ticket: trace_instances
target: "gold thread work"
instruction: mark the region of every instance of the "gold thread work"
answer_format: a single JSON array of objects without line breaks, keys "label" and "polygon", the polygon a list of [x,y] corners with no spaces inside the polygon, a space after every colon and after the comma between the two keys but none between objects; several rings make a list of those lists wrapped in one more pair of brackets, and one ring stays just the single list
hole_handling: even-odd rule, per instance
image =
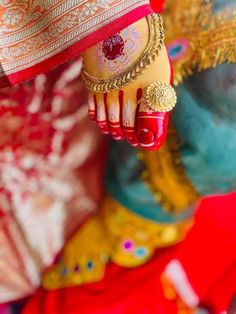
[{"label": "gold thread work", "polygon": [[215,14],[213,12],[214,1],[210,0],[169,0],[164,15],[164,19],[166,34],[166,44],[169,49],[173,48],[173,45],[179,42],[183,51],[180,57],[172,58],[174,73],[174,85],[179,85],[183,80],[192,75],[194,70],[202,71],[208,69],[213,68],[223,63],[236,63],[236,51],[235,47],[236,35],[236,15],[235,11],[226,10]]},{"label": "gold thread work", "polygon": [[179,140],[173,126],[171,126],[165,144],[157,151],[152,152],[150,151],[138,151],[138,158],[144,163],[145,169],[142,174],[142,178],[153,193],[157,202],[160,203],[163,209],[174,214],[179,214],[183,212],[201,198],[200,196],[188,178],[185,172],[180,153]]},{"label": "gold thread work", "polygon": [[107,264],[110,260],[123,267],[133,268],[142,265],[152,258],[156,249],[170,246],[182,241],[193,224],[193,218],[174,223],[160,223],[145,218],[131,211],[109,196],[105,198],[102,209],[95,216],[90,218],[79,230],[66,245],[59,262],[43,276],[43,288],[50,290],[70,286],[90,283],[101,280],[103,278]]}]

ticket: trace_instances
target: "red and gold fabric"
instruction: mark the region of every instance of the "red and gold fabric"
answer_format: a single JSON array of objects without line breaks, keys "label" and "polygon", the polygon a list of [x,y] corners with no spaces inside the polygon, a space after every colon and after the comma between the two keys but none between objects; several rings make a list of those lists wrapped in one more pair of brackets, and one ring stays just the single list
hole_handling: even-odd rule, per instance
[{"label": "red and gold fabric", "polygon": [[[43,0],[37,1],[19,1],[7,0],[0,3],[0,87],[18,83],[40,73],[44,72],[77,56],[83,51],[109,36],[152,12],[150,5],[149,0],[99,0],[95,1],[89,0],[80,0],[74,1],[70,0],[50,1]],[[153,1],[156,9],[160,9],[163,1]]]},{"label": "red and gold fabric", "polygon": [[79,312],[83,314],[104,314],[155,313],[167,314],[194,313],[198,306],[203,306],[211,313],[221,314],[227,309],[235,290],[235,217],[236,193],[230,195],[206,198],[199,206],[193,227],[181,243],[169,248],[157,249],[151,260],[143,265],[135,268],[121,267],[110,261],[103,278],[100,282],[57,289],[49,291],[42,288],[33,296],[25,308],[24,314],[38,313],[51,314],[75,314]]},{"label": "red and gold fabric", "polygon": [[[68,238],[88,215],[97,211],[103,192],[102,178],[104,165],[106,158],[106,142],[87,118],[86,94],[80,77],[81,59],[77,58],[73,61],[55,69],[46,75],[42,74],[29,82],[13,87],[0,89],[0,238],[1,250],[0,273],[0,303],[12,301],[29,295],[39,286],[42,272],[46,266],[50,265]],[[99,167],[94,163],[94,159],[99,160]]]}]

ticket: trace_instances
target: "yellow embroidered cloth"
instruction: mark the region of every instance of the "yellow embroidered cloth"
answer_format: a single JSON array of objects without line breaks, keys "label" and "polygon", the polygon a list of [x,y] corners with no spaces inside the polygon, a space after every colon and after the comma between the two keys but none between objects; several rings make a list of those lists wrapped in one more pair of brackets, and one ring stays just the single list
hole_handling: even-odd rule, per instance
[{"label": "yellow embroidered cloth", "polygon": [[192,220],[169,224],[158,223],[144,218],[130,211],[110,197],[106,197],[101,211],[95,216],[89,219],[67,244],[59,261],[50,271],[45,274],[43,281],[44,288],[49,289],[55,289],[68,286],[79,285],[98,281],[102,279],[105,271],[106,266],[109,260],[123,267],[136,267],[141,265],[151,259],[156,249],[174,245],[183,239],[192,225]]}]

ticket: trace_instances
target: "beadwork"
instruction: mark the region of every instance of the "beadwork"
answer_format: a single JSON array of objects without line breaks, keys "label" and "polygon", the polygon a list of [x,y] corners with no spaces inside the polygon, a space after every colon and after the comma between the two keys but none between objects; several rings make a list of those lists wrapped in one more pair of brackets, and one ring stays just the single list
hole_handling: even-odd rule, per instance
[{"label": "beadwork", "polygon": [[214,2],[211,0],[206,1],[198,0],[170,0],[166,9],[166,13],[164,17],[166,33],[166,43],[174,69],[174,86],[182,83],[184,79],[193,74],[194,70],[202,71],[216,66],[225,62],[232,63],[236,63],[236,52],[235,48],[236,30],[236,14],[227,10],[213,15],[213,6]]},{"label": "beadwork", "polygon": [[145,169],[142,174],[142,178],[153,193],[157,202],[161,204],[163,209],[174,214],[182,213],[187,208],[195,203],[200,197],[200,196],[186,175],[182,162],[179,149],[179,140],[173,125],[172,125],[169,131],[165,144],[156,152],[138,151],[138,158],[143,162]]},{"label": "beadwork", "polygon": [[174,223],[159,223],[144,218],[132,212],[110,197],[107,197],[100,212],[95,216],[90,218],[86,224],[81,228],[67,244],[60,260],[50,271],[45,274],[43,281],[44,288],[51,289],[94,282],[102,279],[108,262],[110,260],[123,267],[136,267],[142,265],[150,259],[157,248],[166,247],[177,243],[185,237],[186,233],[192,226],[192,219],[187,220]]}]

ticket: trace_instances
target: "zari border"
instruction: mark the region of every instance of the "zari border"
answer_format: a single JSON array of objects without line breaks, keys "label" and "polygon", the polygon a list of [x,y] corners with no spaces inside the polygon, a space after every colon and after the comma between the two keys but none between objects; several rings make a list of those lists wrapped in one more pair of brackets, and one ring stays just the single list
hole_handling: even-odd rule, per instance
[{"label": "zari border", "polygon": [[[75,42],[71,44],[65,43],[60,47],[60,51],[54,50],[49,55],[45,55],[43,59],[27,62],[23,65],[20,70],[16,67],[6,71],[6,68],[2,65],[0,65],[0,88],[3,87],[16,84],[24,80],[26,80],[42,72],[46,72],[48,70],[69,60],[69,59],[77,57],[81,52],[94,45],[98,42],[133,23],[149,14],[153,13],[150,4],[144,4],[150,1],[146,0],[140,1],[136,0],[126,1],[126,4],[120,12],[113,12],[114,15],[102,22],[100,20],[98,25],[93,25],[89,32],[85,32],[85,36],[81,38],[77,36]],[[106,26],[109,22],[109,28]]]},{"label": "zari border", "polygon": [[174,214],[181,214],[188,208],[197,202],[201,197],[187,176],[182,161],[180,150],[179,139],[172,123],[165,143],[159,150],[154,152],[148,151],[139,151],[138,157],[144,164],[144,170],[141,177],[150,189],[157,202],[160,203],[163,209]]},{"label": "zari border", "polygon": [[227,8],[214,14],[214,0],[205,1],[199,0],[168,0],[164,16],[166,36],[166,44],[174,69],[174,85],[179,85],[187,78],[192,75],[194,71],[202,71],[213,68],[224,63],[236,63],[236,57],[235,43],[236,37],[236,12]]}]

